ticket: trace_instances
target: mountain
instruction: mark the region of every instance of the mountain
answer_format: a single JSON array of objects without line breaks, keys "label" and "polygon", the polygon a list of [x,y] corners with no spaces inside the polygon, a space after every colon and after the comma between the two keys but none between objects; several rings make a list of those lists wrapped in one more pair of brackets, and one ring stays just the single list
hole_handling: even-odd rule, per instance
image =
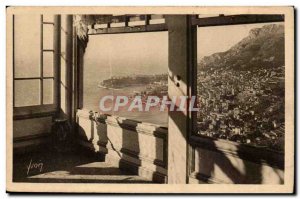
[{"label": "mountain", "polygon": [[198,69],[208,69],[212,67],[216,68],[223,67],[235,70],[252,70],[258,68],[272,68],[286,65],[284,63],[284,25],[272,24],[270,25],[266,25],[260,28],[255,28],[250,30],[248,36],[244,38],[239,42],[226,51],[213,54],[213,55],[203,57],[198,64]]}]

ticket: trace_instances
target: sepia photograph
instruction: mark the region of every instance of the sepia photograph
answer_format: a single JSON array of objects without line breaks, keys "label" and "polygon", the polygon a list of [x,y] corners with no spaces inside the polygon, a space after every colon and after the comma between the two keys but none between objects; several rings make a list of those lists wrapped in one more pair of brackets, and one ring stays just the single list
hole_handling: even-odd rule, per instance
[{"label": "sepia photograph", "polygon": [[92,7],[23,7],[13,6],[6,9],[7,55],[6,79],[7,97],[7,192],[122,193],[294,193],[294,97],[294,7]]}]

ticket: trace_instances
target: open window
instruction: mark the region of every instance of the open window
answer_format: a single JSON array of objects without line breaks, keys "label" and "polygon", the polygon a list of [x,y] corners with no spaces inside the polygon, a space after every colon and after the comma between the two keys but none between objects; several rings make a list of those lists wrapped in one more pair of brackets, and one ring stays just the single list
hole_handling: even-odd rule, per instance
[{"label": "open window", "polygon": [[[197,106],[200,110],[193,113],[192,124],[193,130],[190,136],[190,153],[191,157],[190,164],[190,176],[201,181],[210,182],[221,180],[237,183],[246,183],[250,182],[261,183],[263,174],[261,166],[262,162],[280,169],[284,169],[284,144],[285,120],[284,116],[285,84],[285,51],[284,18],[280,15],[266,15],[206,16],[195,16],[192,21],[197,27],[197,63],[193,69],[194,74],[192,79],[193,91],[197,98]],[[276,171],[278,183],[283,183],[283,174]],[[233,162],[229,154],[238,157],[237,163]],[[245,168],[242,174],[239,170],[239,164],[243,164]],[[257,169],[255,176],[251,171]],[[256,163],[249,167],[250,162]]]},{"label": "open window", "polygon": [[[56,111],[57,107],[55,83],[54,81],[57,81],[56,74],[57,68],[55,53],[55,41],[57,41],[57,34],[55,34],[55,20],[54,15],[49,16],[47,15],[27,15],[19,14],[13,16],[13,26],[14,30],[13,43],[14,47],[13,58],[13,79],[14,97],[13,101],[14,109],[14,117],[25,116],[25,117],[33,114],[48,113],[52,113]],[[24,50],[29,48],[32,50]]]},{"label": "open window", "polygon": [[[284,69],[285,65],[284,58],[284,22],[277,22],[275,23],[265,23],[209,27],[198,27],[198,47],[197,86],[198,106],[200,110],[197,114],[197,135],[226,140],[238,143],[280,151],[284,151],[284,95],[285,91],[284,84]],[[217,37],[217,35],[222,35],[222,37]]]},{"label": "open window", "polygon": [[[149,111],[145,111],[148,96],[156,96],[161,99],[167,95],[168,85],[168,33],[164,29],[164,19],[160,16],[130,15],[107,18],[103,17],[98,19],[97,23],[90,27],[89,34],[89,41],[85,51],[83,73],[83,91],[82,108],[103,114],[113,115],[137,121],[150,123],[166,127],[168,120],[168,114],[167,109],[161,112],[159,106],[149,108]],[[136,107],[131,109],[130,107],[137,96],[141,98],[143,110]],[[126,97],[127,104],[118,107],[118,103],[123,103],[123,101],[117,102],[117,97]],[[104,105],[101,109],[101,104]],[[107,96],[108,98],[104,101]]]}]

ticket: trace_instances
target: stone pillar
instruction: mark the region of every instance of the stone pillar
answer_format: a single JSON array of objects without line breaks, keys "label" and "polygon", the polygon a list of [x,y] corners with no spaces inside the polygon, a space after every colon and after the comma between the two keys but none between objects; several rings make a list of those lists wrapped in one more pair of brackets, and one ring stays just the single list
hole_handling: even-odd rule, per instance
[{"label": "stone pillar", "polygon": [[73,98],[72,100],[73,82],[73,15],[67,15],[66,24],[66,33],[67,31],[66,38],[66,103],[66,115],[70,122],[72,119],[72,106]]},{"label": "stone pillar", "polygon": [[[171,100],[173,96],[191,96],[191,81],[190,72],[192,67],[195,62],[195,58],[193,49],[194,43],[195,30],[197,29],[191,27],[191,18],[187,15],[168,15],[166,18],[169,34],[169,68],[168,91],[169,97]],[[168,184],[186,184],[188,175],[188,139],[191,121],[191,113],[187,110],[182,111],[169,111],[168,138]]]},{"label": "stone pillar", "polygon": [[61,93],[60,89],[60,85],[61,77],[60,79],[61,72],[60,74],[61,68],[61,25],[61,16],[59,15],[55,15],[54,18],[54,61],[53,59],[54,67],[54,103],[57,107],[57,110],[61,109],[60,108],[60,95]]}]

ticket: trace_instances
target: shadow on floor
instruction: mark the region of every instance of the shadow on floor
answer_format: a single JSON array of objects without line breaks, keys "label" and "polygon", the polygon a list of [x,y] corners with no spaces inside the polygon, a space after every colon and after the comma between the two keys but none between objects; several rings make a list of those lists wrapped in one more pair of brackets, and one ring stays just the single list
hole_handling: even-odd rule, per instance
[{"label": "shadow on floor", "polygon": [[37,151],[29,153],[14,155],[13,182],[32,182],[55,183],[151,183],[153,182],[130,173],[123,171],[104,162],[102,158],[97,155],[91,153],[80,151],[61,153],[49,150],[45,150],[41,151],[37,150]]}]

